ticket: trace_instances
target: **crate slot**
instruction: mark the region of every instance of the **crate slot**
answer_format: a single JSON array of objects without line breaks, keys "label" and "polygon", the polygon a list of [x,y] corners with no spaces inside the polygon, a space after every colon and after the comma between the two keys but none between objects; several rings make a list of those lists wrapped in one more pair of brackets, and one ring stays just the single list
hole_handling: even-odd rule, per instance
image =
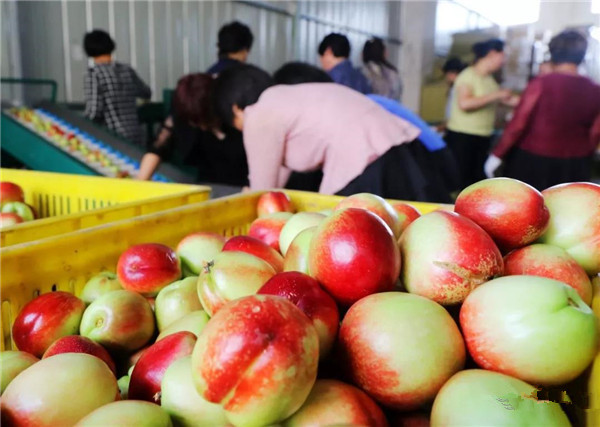
[{"label": "crate slot", "polygon": [[47,218],[47,221],[31,221],[19,225],[17,229],[5,228],[0,233],[0,245],[4,248],[12,245],[45,238],[94,226],[181,206],[184,200],[202,201],[210,199],[210,187],[184,184],[161,183],[110,178],[8,169],[1,169],[3,179],[16,183],[22,187],[28,200],[35,208],[40,218]]},{"label": "crate slot", "polygon": [[[2,325],[10,325],[12,326],[12,322],[13,316],[11,302],[7,300],[2,301],[1,308],[1,313]],[[3,329],[2,334],[2,340],[3,348],[11,348],[11,340],[12,328],[13,327],[9,328]]]}]

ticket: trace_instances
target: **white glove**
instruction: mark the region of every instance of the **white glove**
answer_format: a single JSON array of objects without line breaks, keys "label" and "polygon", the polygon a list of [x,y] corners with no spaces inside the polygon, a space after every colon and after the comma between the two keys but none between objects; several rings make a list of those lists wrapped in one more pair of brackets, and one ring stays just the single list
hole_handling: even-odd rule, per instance
[{"label": "white glove", "polygon": [[492,178],[495,176],[494,173],[502,163],[502,159],[501,159],[496,156],[492,154],[491,153],[485,162],[484,167],[484,172],[487,178]]}]

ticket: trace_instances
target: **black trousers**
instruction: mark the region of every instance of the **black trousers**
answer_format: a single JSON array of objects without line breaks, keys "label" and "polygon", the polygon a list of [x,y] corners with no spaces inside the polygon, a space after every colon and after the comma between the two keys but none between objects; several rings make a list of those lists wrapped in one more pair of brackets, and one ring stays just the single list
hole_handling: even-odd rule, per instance
[{"label": "black trousers", "polygon": [[458,167],[453,154],[449,148],[447,147],[431,152],[418,140],[408,145],[409,150],[425,174],[432,187],[436,192],[432,201],[447,202],[444,195],[459,190]]},{"label": "black trousers", "polygon": [[536,188],[541,191],[552,186],[563,183],[572,182],[591,181],[593,156],[589,156],[573,158],[556,158],[537,155],[519,148],[513,148],[507,157],[503,175],[512,178],[520,180]]},{"label": "black trousers", "polygon": [[458,182],[461,189],[486,178],[483,167],[490,150],[491,142],[491,137],[484,137],[465,133],[455,132],[448,130],[445,136],[445,141],[452,152],[456,161],[458,169]]},{"label": "black trousers", "polygon": [[286,189],[307,191],[318,192],[320,187],[323,176],[322,170],[318,170],[310,172],[297,172],[293,171],[290,176],[285,186]]},{"label": "black trousers", "polygon": [[421,156],[425,156],[425,151],[421,151],[422,143],[417,140],[412,142],[393,147],[368,166],[362,173],[336,194],[346,196],[363,192],[375,194],[385,198],[414,201],[445,203],[450,203],[451,199],[448,190],[443,184],[443,180],[438,170],[434,167],[435,161],[428,157],[426,162]]},{"label": "black trousers", "polygon": [[[455,175],[456,167],[452,154],[447,150],[440,150],[432,153],[427,150],[418,139],[410,143],[397,146],[390,149],[371,164],[357,177],[335,194],[346,196],[358,193],[366,192],[379,195],[386,198],[414,201],[421,201],[443,203],[451,203],[450,192],[454,190],[455,183],[451,177]],[[321,170],[303,173],[293,171],[284,188],[318,192],[323,175]]]}]

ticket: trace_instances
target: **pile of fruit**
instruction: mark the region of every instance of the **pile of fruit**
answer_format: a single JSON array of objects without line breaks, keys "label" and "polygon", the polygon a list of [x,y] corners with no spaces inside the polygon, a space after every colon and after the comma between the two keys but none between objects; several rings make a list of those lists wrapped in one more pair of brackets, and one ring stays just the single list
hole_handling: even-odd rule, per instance
[{"label": "pile of fruit", "polygon": [[114,273],[104,272],[90,279],[78,297],[61,291],[41,295],[24,306],[13,323],[12,336],[19,351],[2,352],[2,425],[73,425],[234,426],[417,425],[496,425],[569,426],[570,421],[560,404],[539,394],[545,388],[563,388],[586,372],[598,352],[599,322],[591,308],[593,287],[600,288],[600,186],[586,182],[556,186],[541,193],[521,182],[500,177],[475,183],[459,194],[454,212],[439,210],[423,215],[404,203],[391,204],[372,194],[359,194],[343,199],[332,211],[295,213],[285,193],[267,192],[258,200],[258,216],[245,235],[228,238],[207,231],[185,236],[174,249],[158,243],[134,245],[121,254]]},{"label": "pile of fruit", "polygon": [[[9,109],[7,112],[20,122],[53,144],[94,169],[102,175],[111,177],[124,178],[135,176],[140,166],[139,162],[127,156],[78,129],[56,116],[42,109],[33,109],[22,107]],[[162,175],[156,174],[152,180],[165,182],[167,181]]]},{"label": "pile of fruit", "polygon": [[31,109],[24,107],[18,107],[8,111],[21,122],[56,146],[107,176],[116,177],[128,177],[135,174],[135,169],[133,161],[127,162],[123,159],[119,159],[116,151],[71,126],[41,109]]},{"label": "pile of fruit", "polygon": [[0,229],[6,227],[27,221],[36,220],[37,216],[35,209],[30,205],[25,203],[24,193],[21,187],[13,182],[3,181],[0,184]]}]

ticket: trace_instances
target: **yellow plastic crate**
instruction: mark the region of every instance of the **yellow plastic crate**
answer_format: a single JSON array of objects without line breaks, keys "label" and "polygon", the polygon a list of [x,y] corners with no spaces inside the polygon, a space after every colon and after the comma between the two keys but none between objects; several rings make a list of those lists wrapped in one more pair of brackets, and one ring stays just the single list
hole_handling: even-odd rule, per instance
[{"label": "yellow plastic crate", "polygon": [[[0,250],[1,272],[2,330],[2,348],[11,348],[11,326],[20,309],[29,301],[39,294],[59,290],[67,291],[78,295],[90,276],[104,270],[115,270],[119,255],[131,245],[147,242],[161,243],[174,247],[186,235],[195,231],[212,231],[228,236],[244,234],[256,216],[256,204],[262,192],[255,192],[231,196],[193,204],[88,228],[73,232],[5,247]],[[286,191],[298,211],[316,211],[333,208],[343,197],[321,195],[307,192]],[[440,207],[434,204],[409,202],[424,214]]]},{"label": "yellow plastic crate", "polygon": [[7,169],[0,169],[0,180],[14,182],[23,188],[26,202],[34,207],[41,219],[5,228],[0,231],[0,246],[4,247],[57,235],[115,221],[164,210],[187,204],[204,201],[210,199],[210,187],[205,186],[151,182],[128,179],[122,179]]},{"label": "yellow plastic crate", "polygon": [[[1,274],[2,350],[13,348],[11,330],[14,319],[24,305],[40,294],[57,290],[62,290],[79,295],[83,287],[92,275],[104,270],[114,271],[119,255],[131,245],[148,242],[162,243],[174,247],[183,236],[196,231],[210,231],[229,236],[246,233],[251,223],[256,217],[256,204],[262,192],[257,192],[227,197],[184,206],[81,230],[32,242],[7,247],[0,250]],[[318,211],[332,208],[343,198],[312,193],[285,190],[298,211]],[[586,410],[587,426],[600,425],[600,354],[596,359],[588,382],[591,410]],[[426,203],[408,202],[424,214],[439,209],[451,209],[451,206]],[[594,310],[600,317],[600,291],[596,290],[594,297]]]}]

